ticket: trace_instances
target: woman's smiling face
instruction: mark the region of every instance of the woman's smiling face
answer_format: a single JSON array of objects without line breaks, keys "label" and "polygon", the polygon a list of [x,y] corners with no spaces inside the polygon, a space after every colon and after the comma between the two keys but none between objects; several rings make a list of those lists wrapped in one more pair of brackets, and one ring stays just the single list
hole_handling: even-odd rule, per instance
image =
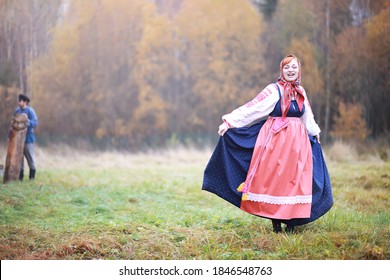
[{"label": "woman's smiling face", "polygon": [[292,59],[289,63],[284,66],[282,70],[284,79],[288,82],[291,82],[297,80],[299,72],[299,67],[298,63],[296,59]]}]

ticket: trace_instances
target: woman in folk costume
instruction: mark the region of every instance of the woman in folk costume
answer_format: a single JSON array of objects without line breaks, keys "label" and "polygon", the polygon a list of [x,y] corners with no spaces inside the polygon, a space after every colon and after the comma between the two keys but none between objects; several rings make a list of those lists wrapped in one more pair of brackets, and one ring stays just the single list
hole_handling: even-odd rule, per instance
[{"label": "woman in folk costume", "polygon": [[318,218],[327,212],[333,204],[333,200],[330,181],[319,140],[320,129],[315,120],[304,88],[300,86],[301,68],[300,61],[293,55],[288,55],[280,62],[280,76],[277,82],[270,84],[251,101],[228,114],[222,116],[223,122],[219,127],[218,133],[222,136],[205,170],[202,189],[214,193],[243,210],[254,215],[271,219],[274,231],[282,232],[281,224],[286,223],[286,232],[293,232],[294,226],[308,223]]}]

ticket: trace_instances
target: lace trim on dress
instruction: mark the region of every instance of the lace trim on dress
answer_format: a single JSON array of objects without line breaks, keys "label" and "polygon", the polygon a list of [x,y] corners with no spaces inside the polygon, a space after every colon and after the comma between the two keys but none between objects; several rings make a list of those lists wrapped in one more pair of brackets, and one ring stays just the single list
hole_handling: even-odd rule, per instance
[{"label": "lace trim on dress", "polygon": [[263,202],[273,204],[302,204],[311,203],[312,201],[312,195],[306,195],[286,196],[273,196],[261,194],[257,194],[249,192],[245,198],[247,200],[259,202]]}]

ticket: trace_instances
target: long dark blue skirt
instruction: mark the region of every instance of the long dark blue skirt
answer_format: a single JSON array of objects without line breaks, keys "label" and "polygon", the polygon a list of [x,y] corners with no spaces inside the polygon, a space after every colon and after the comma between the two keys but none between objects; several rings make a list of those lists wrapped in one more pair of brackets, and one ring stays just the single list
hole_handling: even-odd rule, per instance
[{"label": "long dark blue skirt", "polygon": [[[202,189],[215,194],[225,200],[240,208],[242,193],[237,191],[238,186],[245,181],[258,134],[265,120],[249,127],[229,129],[219,141],[205,169]],[[302,225],[314,221],[329,211],[333,204],[332,190],[329,176],[320,144],[316,141],[315,137],[309,136],[312,148],[313,166],[312,203],[310,218],[298,218],[284,221],[290,225]]]}]

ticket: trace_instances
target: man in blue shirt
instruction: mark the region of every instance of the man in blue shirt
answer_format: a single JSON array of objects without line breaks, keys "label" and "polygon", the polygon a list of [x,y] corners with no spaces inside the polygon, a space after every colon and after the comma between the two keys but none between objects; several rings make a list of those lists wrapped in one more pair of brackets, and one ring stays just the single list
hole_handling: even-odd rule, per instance
[{"label": "man in blue shirt", "polygon": [[[36,168],[35,158],[34,147],[35,140],[34,129],[38,124],[38,119],[36,114],[33,108],[29,106],[30,98],[26,95],[21,94],[18,98],[18,103],[19,107],[15,110],[14,115],[25,113],[28,117],[27,126],[27,131],[24,149],[24,155],[28,163],[30,173],[29,174],[29,179],[32,180],[35,178]],[[23,181],[24,173],[24,161],[23,159],[19,179],[19,180]]]}]

